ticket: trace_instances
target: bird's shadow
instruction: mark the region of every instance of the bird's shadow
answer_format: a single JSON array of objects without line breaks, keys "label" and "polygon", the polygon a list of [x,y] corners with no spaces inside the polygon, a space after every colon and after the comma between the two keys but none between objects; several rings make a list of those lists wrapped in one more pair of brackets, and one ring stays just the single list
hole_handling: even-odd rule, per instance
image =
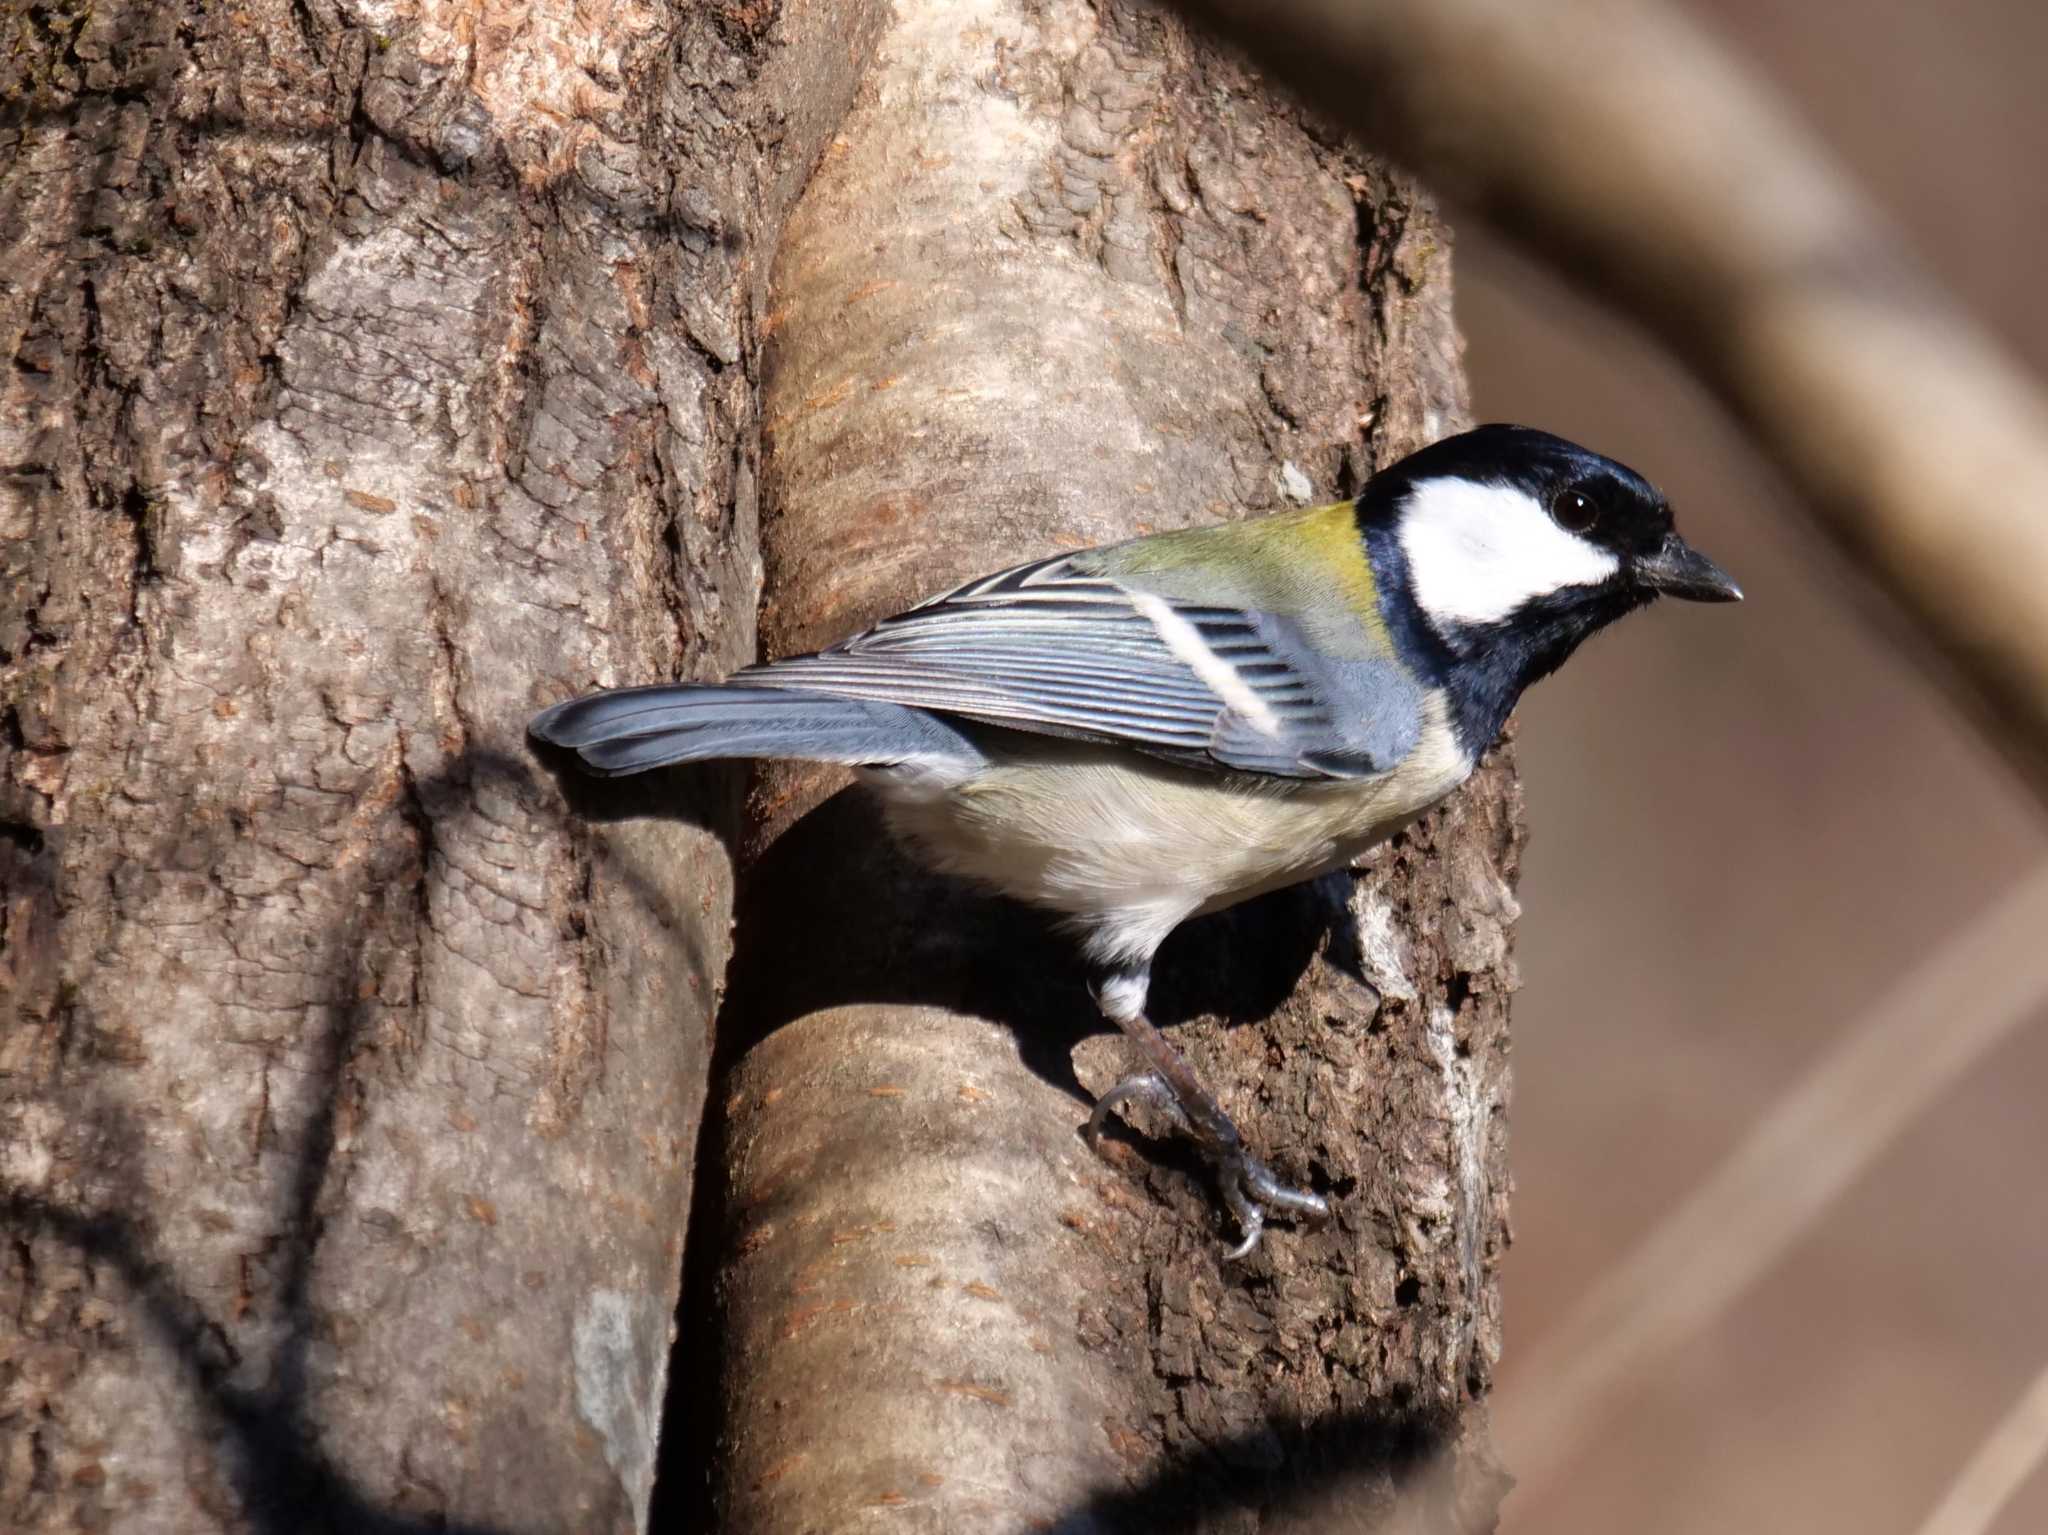
[{"label": "bird's shadow", "polygon": [[730,761],[708,761],[680,764],[617,777],[598,775],[585,768],[576,752],[528,734],[525,745],[534,763],[551,779],[567,809],[569,823],[615,824],[650,818],[678,823],[718,836],[730,855],[736,855],[743,776]]},{"label": "bird's shadow", "polygon": [[[874,798],[857,786],[841,790],[800,818],[742,870],[737,889],[735,946],[714,1047],[710,1094],[700,1134],[700,1168],[719,1156],[725,1135],[722,1082],[747,1051],[785,1024],[824,1009],[859,1004],[930,1006],[984,1018],[1012,1032],[1026,1069],[1086,1106],[1092,1102],[1073,1069],[1074,1046],[1112,1028],[1089,999],[1090,972],[1071,933],[1035,908],[922,869],[892,836]],[[1238,1024],[1266,1018],[1291,993],[1342,909],[1324,889],[1294,886],[1181,927],[1157,958],[1148,1015],[1164,1026],[1207,1015]],[[683,1327],[671,1374],[650,1530],[679,1531],[715,1528],[706,1471],[724,1426],[717,1418],[718,1392],[704,1390],[705,1353],[691,1330],[712,1315],[724,1251],[723,1181],[700,1175],[693,1201],[679,1319]],[[1062,1529],[1155,1528],[1114,1497]],[[1206,1174],[1185,1140],[1147,1145],[1147,1155],[1198,1178]],[[1214,1481],[1206,1454],[1164,1467],[1161,1482]]]},{"label": "bird's shadow", "polygon": [[[920,867],[889,833],[875,799],[855,786],[833,795],[787,830],[743,872],[737,897],[735,949],[719,1024],[715,1071],[721,1071],[782,1025],[815,1011],[853,1004],[932,1006],[988,1019],[1012,1032],[1028,1069],[1086,1104],[1070,1055],[1082,1038],[1111,1029],[1090,999],[1091,974],[1073,933],[1047,913]],[[1147,1016],[1164,1026],[1207,1015],[1235,1025],[1268,1017],[1292,991],[1342,909],[1314,884],[1295,886],[1184,925],[1164,945],[1155,964]]]},{"label": "bird's shadow", "polygon": [[[574,753],[530,739],[534,759],[554,780],[576,821],[610,825],[649,817],[684,824],[719,837],[736,865],[735,935],[715,1044],[713,1080],[783,1024],[824,1009],[861,1004],[932,1006],[985,1018],[1012,1032],[1026,1066],[1045,1081],[1087,1102],[1070,1060],[1081,1039],[1112,1029],[1089,998],[1094,973],[1082,958],[1076,936],[1051,914],[922,867],[890,833],[876,799],[854,784],[816,805],[756,856],[746,858],[737,843],[743,780],[728,762],[690,763],[616,779],[583,772]],[[1318,949],[1342,968],[1354,969],[1342,937],[1343,906],[1325,887],[1310,881],[1186,923],[1169,938],[1155,961],[1147,1014],[1164,1027],[1206,1015],[1239,1025],[1268,1017],[1293,990]]]},{"label": "bird's shadow", "polygon": [[1121,1488],[1099,1493],[1046,1526],[1055,1535],[1136,1535],[1140,1532],[1258,1529],[1314,1530],[1327,1535],[1396,1529],[1453,1531],[1492,1527],[1485,1498],[1474,1499],[1478,1520],[1459,1514],[1461,1472],[1457,1420],[1449,1413],[1411,1406],[1335,1410],[1309,1419],[1278,1413],[1225,1436],[1173,1449],[1143,1475]]}]

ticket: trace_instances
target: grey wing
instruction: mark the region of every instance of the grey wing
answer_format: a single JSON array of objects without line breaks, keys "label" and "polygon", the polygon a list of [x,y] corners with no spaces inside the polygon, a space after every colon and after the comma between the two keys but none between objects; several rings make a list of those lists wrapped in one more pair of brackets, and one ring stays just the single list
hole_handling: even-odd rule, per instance
[{"label": "grey wing", "polygon": [[1181,604],[1078,569],[1057,556],[977,580],[818,653],[749,668],[733,680],[899,704],[1033,732],[1111,742],[1195,766],[1302,779],[1361,777],[1387,770],[1412,748],[1420,728],[1421,690],[1392,662],[1335,661],[1317,653],[1288,618],[1235,609]]}]

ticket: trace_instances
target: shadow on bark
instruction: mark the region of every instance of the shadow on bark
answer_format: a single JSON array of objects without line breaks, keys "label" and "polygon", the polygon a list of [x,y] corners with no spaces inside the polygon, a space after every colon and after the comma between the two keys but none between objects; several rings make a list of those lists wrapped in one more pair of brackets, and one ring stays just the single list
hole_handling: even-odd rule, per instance
[{"label": "shadow on bark", "polygon": [[[495,1527],[449,1520],[440,1514],[404,1515],[376,1507],[328,1461],[304,1415],[304,1355],[311,1320],[302,1312],[293,1319],[291,1368],[280,1368],[273,1386],[252,1389],[232,1383],[234,1362],[222,1329],[181,1286],[175,1273],[151,1252],[136,1223],[121,1214],[68,1212],[27,1195],[0,1195],[0,1220],[22,1243],[45,1234],[117,1269],[138,1301],[143,1316],[183,1367],[183,1383],[214,1436],[227,1445],[231,1476],[251,1525],[269,1535],[315,1535],[320,1532],[378,1535],[502,1535]],[[287,1245],[301,1291],[314,1244],[297,1240]]]},{"label": "shadow on bark", "polygon": [[[498,1526],[449,1519],[441,1509],[402,1511],[376,1506],[322,1449],[323,1430],[308,1411],[313,1384],[309,1358],[321,1325],[311,1295],[325,1215],[322,1209],[345,1101],[360,1086],[350,1069],[372,1019],[374,996],[366,925],[335,945],[326,994],[331,1018],[307,1070],[322,1086],[291,1163],[277,1179],[276,1245],[266,1266],[274,1276],[254,1303],[282,1319],[282,1338],[259,1386],[237,1383],[252,1364],[236,1351],[234,1321],[210,1315],[150,1236],[146,1199],[134,1175],[142,1131],[127,1114],[103,1103],[94,1111],[94,1148],[111,1195],[99,1210],[67,1208],[32,1193],[0,1185],[0,1222],[30,1265],[36,1240],[51,1239],[117,1271],[130,1294],[133,1313],[177,1361],[182,1387],[210,1439],[222,1447],[226,1477],[250,1525],[268,1535],[503,1535]],[[367,877],[426,879],[439,808],[470,802],[483,781],[546,803],[539,777],[528,764],[503,754],[471,750],[433,778],[412,783],[407,816],[415,832],[411,845],[391,844],[388,855],[417,865],[411,873],[385,866]],[[615,855],[607,870],[674,930],[679,922],[654,880]],[[624,796],[597,797],[615,819],[647,813],[661,786],[650,784]],[[691,786],[668,785],[660,810],[671,813],[717,790],[709,781]],[[93,1069],[90,1021],[77,1019],[67,1032],[78,1069]],[[564,823],[571,836],[589,836],[572,814]]]},{"label": "shadow on bark", "polygon": [[[1255,1522],[1243,1527],[1313,1530],[1322,1535],[1365,1535],[1369,1531],[1406,1528],[1397,1511],[1404,1506],[1431,1508],[1450,1492],[1431,1485],[1432,1474],[1445,1466],[1459,1430],[1448,1416],[1388,1411],[1334,1413],[1308,1421],[1275,1417],[1246,1433],[1172,1454],[1154,1472],[1122,1490],[1097,1497],[1049,1526],[1049,1535],[1120,1535],[1167,1530],[1236,1529],[1247,1515]],[[1425,1520],[1424,1529],[1462,1528]]]},{"label": "shadow on bark", "polygon": [[[989,1019],[1012,1032],[1025,1067],[1075,1100],[1075,1136],[1093,1102],[1073,1070],[1073,1047],[1090,1035],[1115,1033],[1090,1000],[1088,969],[1071,935],[1039,910],[922,869],[889,833],[875,799],[851,786],[807,812],[744,868],[736,891],[734,953],[716,1035],[678,1314],[682,1325],[672,1360],[649,1530],[656,1535],[687,1535],[719,1527],[710,1472],[724,1426],[722,1342],[704,1338],[702,1320],[718,1314],[717,1284],[731,1256],[727,1180],[711,1162],[728,1140],[725,1084],[735,1064],[778,1028],[812,1013],[857,1004],[927,1006]],[[1151,1016],[1168,1026],[1206,1015],[1237,1025],[1265,1019],[1291,995],[1318,948],[1341,964],[1342,898],[1311,882],[1184,925],[1162,949],[1155,970]],[[1273,1502],[1272,1471],[1344,1446],[1350,1467],[1396,1466],[1426,1453],[1437,1430],[1406,1418],[1369,1422],[1341,1417],[1309,1425],[1273,1427],[1172,1463],[1149,1496],[1136,1491],[1088,1516],[1122,1522],[1062,1526],[1072,1530],[1166,1528],[1144,1513],[1150,1495],[1213,1508]],[[1185,1137],[1148,1138],[1116,1122],[1110,1137],[1137,1144],[1146,1163],[1209,1189],[1213,1173]]]},{"label": "shadow on bark", "polygon": [[[673,766],[618,778],[599,777],[582,768],[574,752],[528,737],[527,750],[553,781],[568,810],[564,825],[570,829],[584,823],[611,824],[643,818],[674,821],[717,836],[731,857],[736,852],[735,770],[730,763],[711,761]],[[499,757],[491,765],[500,772],[510,772],[530,787],[535,777],[523,763]]]},{"label": "shadow on bark", "polygon": [[[782,1024],[816,1011],[851,1004],[928,1005],[988,1018],[1015,1033],[1026,1063],[1043,1079],[1087,1103],[1068,1056],[1080,1038],[1113,1031],[1090,1000],[1090,973],[1071,934],[1047,913],[921,869],[891,836],[872,797],[853,787],[840,791],[783,833],[743,874],[736,900],[736,940],[714,1065],[716,1075]],[[1148,1014],[1164,1026],[1208,1015],[1236,1025],[1265,1019],[1288,997],[1343,910],[1320,885],[1294,886],[1183,926],[1168,940],[1156,964]]]},{"label": "shadow on bark", "polygon": [[[19,1191],[0,1192],[0,1220],[24,1250],[38,1235],[53,1238],[117,1270],[133,1298],[136,1312],[180,1366],[182,1384],[215,1442],[223,1446],[227,1473],[247,1520],[267,1535],[303,1535],[307,1532],[367,1532],[371,1535],[500,1535],[494,1527],[450,1521],[438,1513],[407,1515],[376,1507],[334,1466],[320,1447],[320,1430],[307,1418],[308,1356],[317,1323],[308,1298],[320,1228],[318,1202],[332,1155],[346,1063],[366,1019],[367,1005],[355,1001],[339,1008],[314,1069],[326,1086],[288,1178],[279,1222],[282,1271],[275,1304],[287,1326],[266,1385],[240,1386],[233,1378],[240,1364],[226,1327],[193,1298],[170,1263],[157,1255],[140,1219],[118,1208],[142,1203],[134,1190],[114,1208],[92,1212],[66,1209]],[[363,956],[360,938],[349,943],[334,970],[335,996],[353,998]],[[138,1133],[125,1116],[103,1110],[98,1116],[102,1144],[112,1150],[133,1143]]]}]

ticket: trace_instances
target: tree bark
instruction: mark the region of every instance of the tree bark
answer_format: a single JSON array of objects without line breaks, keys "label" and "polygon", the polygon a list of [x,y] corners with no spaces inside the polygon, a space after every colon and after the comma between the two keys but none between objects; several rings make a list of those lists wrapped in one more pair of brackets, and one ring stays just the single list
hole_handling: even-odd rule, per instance
[{"label": "tree bark", "polygon": [[[0,406],[0,986],[0,1517],[9,1528],[586,1530],[643,1526],[732,889],[724,841],[755,847],[720,1040],[725,1077],[676,1366],[705,1405],[680,1451],[735,1529],[844,1529],[880,1512],[918,1528],[1335,1529],[1347,1518],[1484,1529],[1501,1492],[1483,1435],[1504,1230],[1505,1011],[1518,807],[1502,762],[1364,870],[1191,928],[1162,958],[1155,1010],[1279,1168],[1336,1198],[1329,1229],[1276,1231],[1251,1266],[1226,1269],[1205,1176],[1165,1138],[1093,1158],[1074,1130],[1123,1057],[1091,1017],[1067,943],[1034,915],[915,874],[825,774],[765,775],[745,816],[729,771],[680,772],[608,792],[537,771],[520,736],[531,708],[589,684],[720,674],[751,657],[762,554],[772,652],[820,643],[949,582],[1036,553],[1335,495],[1462,416],[1445,233],[1426,202],[1156,15],[1073,0],[904,0],[845,135],[833,136],[882,23],[879,5],[534,4],[238,4],[33,10],[0,73],[0,328],[12,358]],[[822,149],[820,177],[766,285],[785,209]]]},{"label": "tree bark", "polygon": [[37,6],[14,19],[0,67],[0,333],[12,364],[0,381],[0,980],[7,1003],[0,1068],[0,1523],[11,1529],[630,1529],[644,1519],[706,1069],[709,1018],[727,951],[734,778],[663,784],[669,819],[582,825],[523,749],[531,709],[588,683],[723,673],[755,652],[754,360],[767,245],[851,93],[873,9],[803,0],[781,4],[188,2]]},{"label": "tree bark", "polygon": [[[1513,775],[1497,758],[1449,806],[1376,855],[1367,869],[1193,925],[1162,954],[1153,1007],[1277,1172],[1330,1193],[1338,1211],[1326,1230],[1274,1229],[1251,1263],[1228,1267],[1206,1175],[1165,1138],[1097,1160],[1075,1131],[1125,1058],[1094,1017],[1068,944],[1034,915],[915,872],[836,773],[777,768],[757,781],[733,983],[719,1024],[724,1074],[687,1310],[710,1310],[726,1357],[701,1427],[718,1528],[731,1531],[946,1530],[1491,1529],[1503,1483],[1486,1445],[1482,1405],[1500,1342],[1495,1264],[1505,1243],[1508,942],[1519,831]],[[1446,233],[1427,202],[1157,13],[1069,0],[900,0],[874,70],[786,231],[777,259],[764,396],[764,650],[807,650],[974,574],[1040,554],[1347,494],[1374,467],[1458,425],[1463,415]]]}]

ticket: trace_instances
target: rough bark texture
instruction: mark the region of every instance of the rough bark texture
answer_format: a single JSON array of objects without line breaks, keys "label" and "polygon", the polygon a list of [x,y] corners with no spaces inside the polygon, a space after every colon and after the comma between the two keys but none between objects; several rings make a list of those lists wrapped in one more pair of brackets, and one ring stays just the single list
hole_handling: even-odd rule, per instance
[{"label": "rough bark texture", "polygon": [[[1498,763],[1359,875],[1295,890],[1187,929],[1161,956],[1153,1006],[1276,1169],[1331,1193],[1339,1211],[1327,1230],[1276,1229],[1251,1263],[1227,1267],[1207,1178],[1168,1140],[1096,1159],[1076,1136],[1087,1099],[1123,1068],[1121,1042],[1100,1037],[1067,943],[1032,914],[917,874],[885,843],[872,810],[830,774],[776,770],[761,779],[752,820],[762,851],[742,882],[739,951],[726,1010],[717,1219],[700,1226],[697,1279],[728,1349],[708,1453],[721,1529],[751,1531],[1489,1528],[1504,1484],[1486,1450],[1482,1402],[1500,1341],[1495,1264],[1505,1240],[1508,941],[1519,822],[1511,772]],[[1160,15],[1076,0],[901,0],[875,70],[791,221],[778,257],[764,397],[764,650],[805,650],[976,572],[1042,553],[1345,494],[1375,466],[1456,425],[1463,408],[1444,229],[1411,188],[1352,156]]]},{"label": "rough bark texture", "polygon": [[722,672],[754,652],[753,340],[774,229],[850,97],[871,12],[860,6],[390,0],[66,5],[14,11],[0,55],[0,514],[0,973],[0,1526],[24,1529],[625,1529],[644,1515],[731,885],[718,835],[738,806],[732,779],[658,786],[695,820],[582,826],[523,750],[530,709],[590,682]]}]

